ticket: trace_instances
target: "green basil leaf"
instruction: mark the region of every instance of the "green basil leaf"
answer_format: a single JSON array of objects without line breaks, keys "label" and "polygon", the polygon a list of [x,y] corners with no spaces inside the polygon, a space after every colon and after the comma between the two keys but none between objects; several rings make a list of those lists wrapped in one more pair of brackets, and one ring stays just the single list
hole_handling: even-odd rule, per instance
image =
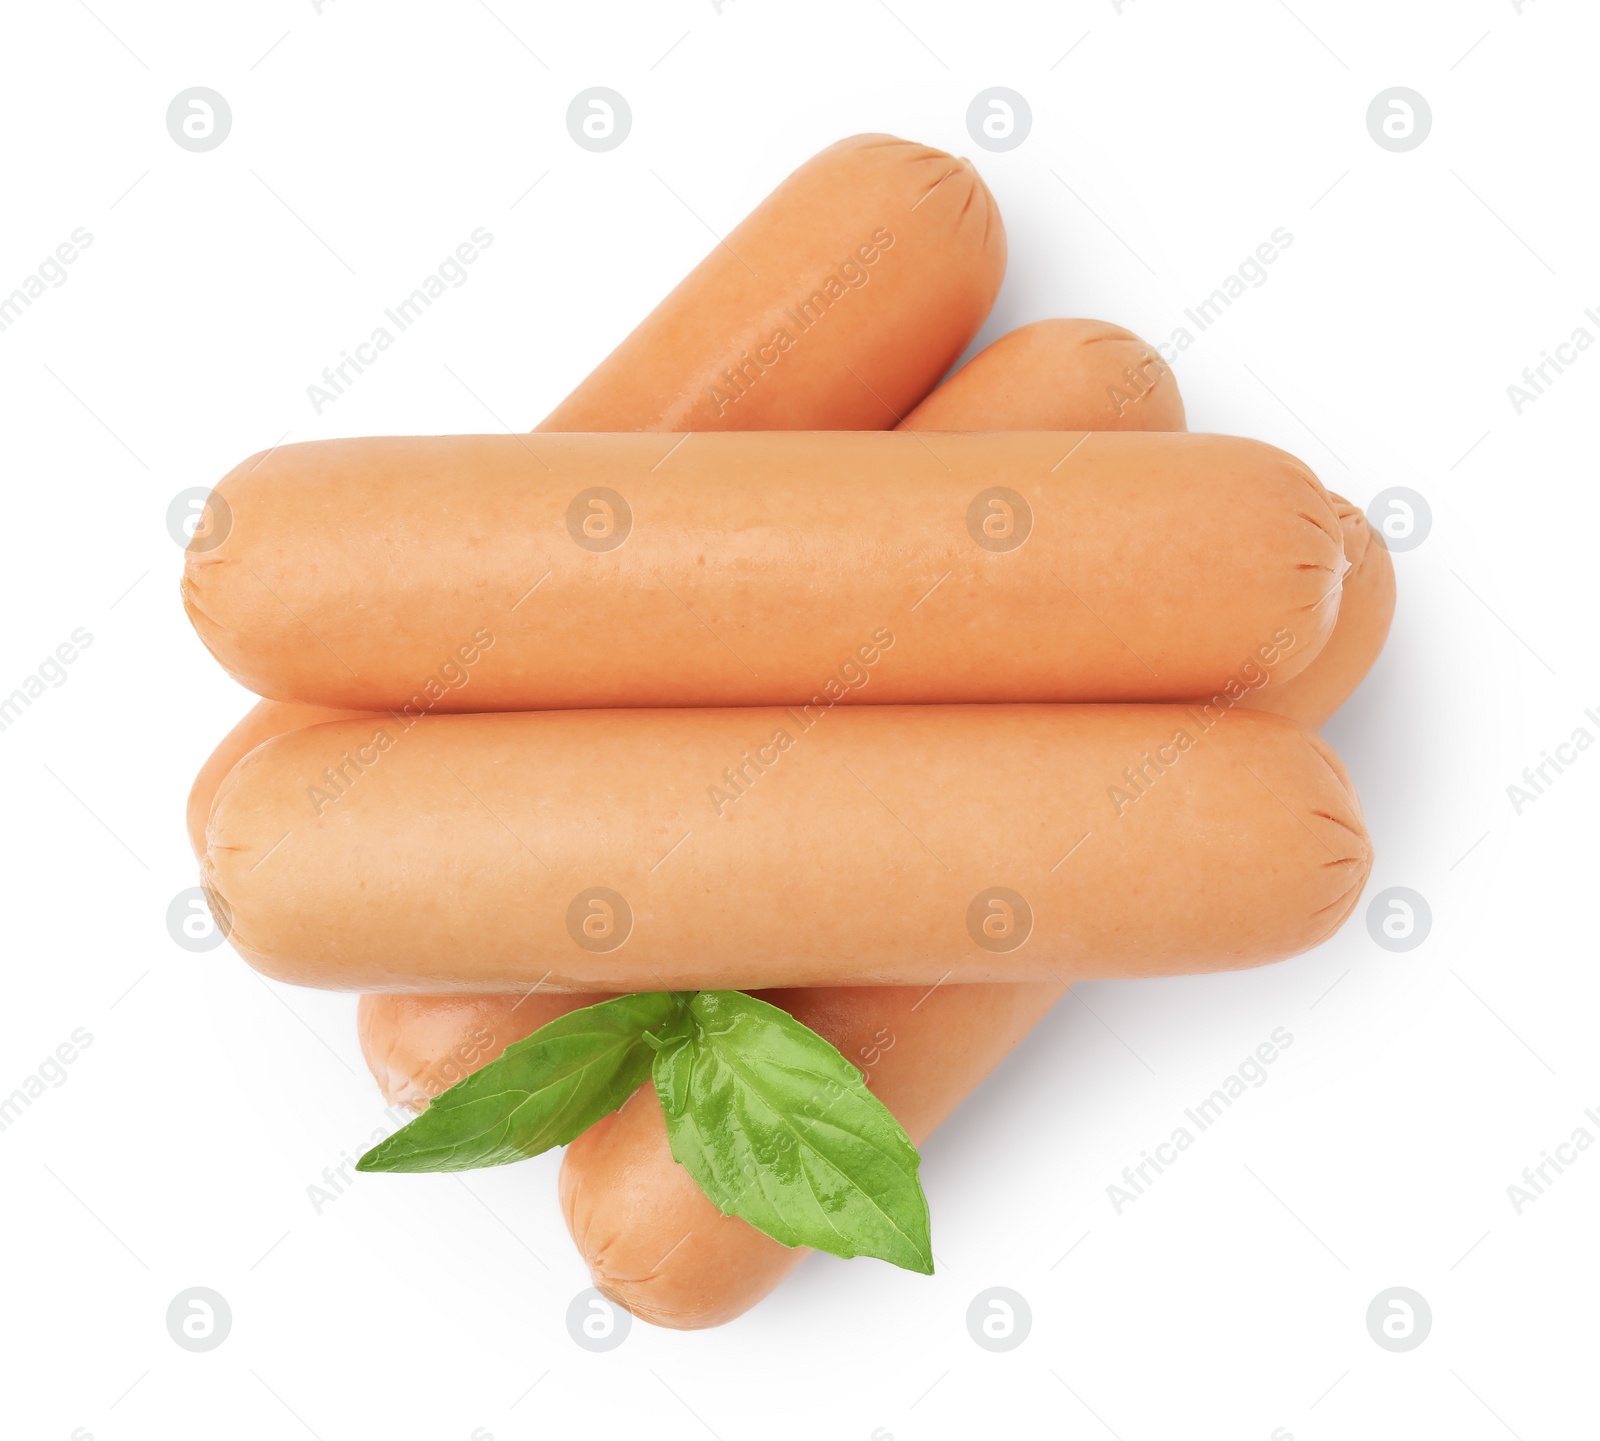
[{"label": "green basil leaf", "polygon": [[655,1055],[654,1079],[666,1118],[672,1153],[721,1211],[738,1215],[786,1246],[808,1246],[843,1257],[870,1255],[927,1275],[933,1272],[928,1206],[917,1175],[919,1154],[893,1115],[866,1087],[859,1071],[822,1037],[775,1006],[736,991],[701,991],[688,1003],[689,1033],[678,1045],[663,1046]]},{"label": "green basil leaf", "polygon": [[651,1073],[654,1034],[682,1026],[688,992],[653,992],[628,995],[569,1012],[508,1047],[501,1056],[439,1095],[420,1116],[367,1152],[356,1165],[359,1171],[455,1171],[513,1163],[569,1142],[603,1116],[617,1109]]}]

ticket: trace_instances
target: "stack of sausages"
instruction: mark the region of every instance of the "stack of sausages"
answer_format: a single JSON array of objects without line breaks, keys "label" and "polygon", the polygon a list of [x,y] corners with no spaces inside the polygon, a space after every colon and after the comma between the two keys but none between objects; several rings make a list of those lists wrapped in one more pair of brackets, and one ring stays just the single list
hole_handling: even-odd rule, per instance
[{"label": "stack of sausages", "polygon": [[[1238,968],[1292,956],[1331,936],[1356,905],[1372,856],[1350,777],[1315,730],[1352,691],[1380,650],[1394,605],[1390,557],[1361,514],[1290,456],[1257,442],[1189,433],[1171,371],[1134,335],[1103,322],[1045,321],[1008,334],[940,384],[990,311],[1005,268],[1005,237],[994,200],[968,161],[872,134],[835,144],[793,173],[530,435],[316,441],[253,456],[224,479],[186,562],[182,599],[203,642],[228,672],[265,698],[220,745],[194,784],[188,820],[214,914],[250,964],[281,981],[359,991],[362,1050],[387,1097],[414,1108],[553,1018],[614,992],[698,988],[754,988],[836,1044],[919,1145],[1076,980]],[[650,1322],[692,1328],[730,1320],[771,1290],[802,1255],[716,1209],[672,1158],[653,1086],[569,1146],[559,1183],[564,1215],[599,1289]]]}]

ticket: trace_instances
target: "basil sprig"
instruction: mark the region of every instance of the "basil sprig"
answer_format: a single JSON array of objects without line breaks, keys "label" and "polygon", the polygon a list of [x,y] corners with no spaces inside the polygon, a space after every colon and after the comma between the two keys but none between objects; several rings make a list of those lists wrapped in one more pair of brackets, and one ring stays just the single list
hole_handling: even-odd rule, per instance
[{"label": "basil sprig", "polygon": [[571,1141],[600,1118],[620,1107],[650,1074],[654,1051],[648,1040],[680,1023],[690,992],[653,992],[627,995],[567,1013],[505,1049],[501,1056],[438,1095],[422,1114],[360,1157],[357,1170],[418,1172],[457,1171],[514,1163]]},{"label": "basil sprig", "polygon": [[927,1275],[933,1271],[927,1202],[918,1178],[919,1154],[893,1115],[866,1087],[860,1072],[825,1039],[777,1007],[738,991],[642,992],[571,1012],[508,1048],[499,1058],[435,1098],[426,1112],[364,1155],[357,1166],[362,1171],[443,1171],[506,1164],[566,1143],[619,1106],[651,1074],[662,1105],[673,1155],[722,1213],[739,1216],[788,1247],[807,1246],[843,1257],[872,1256]]},{"label": "basil sprig", "polygon": [[874,1256],[927,1275],[933,1271],[927,1202],[918,1178],[919,1153],[888,1109],[866,1087],[858,1070],[829,1042],[779,1008],[737,991],[701,991],[690,1001],[691,1038],[657,1053],[653,1078],[664,1110],[672,1153],[721,1211],[740,1216],[787,1247],[808,1246],[843,1257]]}]

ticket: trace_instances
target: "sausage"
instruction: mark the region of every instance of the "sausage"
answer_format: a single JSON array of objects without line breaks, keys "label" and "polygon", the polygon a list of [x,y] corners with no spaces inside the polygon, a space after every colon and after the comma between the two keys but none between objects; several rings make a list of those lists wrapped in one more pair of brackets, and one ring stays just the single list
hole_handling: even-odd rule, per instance
[{"label": "sausage", "polygon": [[[683,429],[885,429],[919,401],[967,345],[992,307],[1005,267],[1005,232],[992,196],[970,163],[917,143],[871,133],[848,138],[819,153],[783,182],[536,430],[541,431],[655,431]],[[218,784],[236,762],[263,740],[301,726],[358,715],[359,711],[270,701],[257,705],[218,746],[193,783],[187,809],[188,832],[197,857],[204,853],[204,825]],[[1135,336],[1098,322],[1049,321],[1025,329],[1039,334],[1028,348],[1030,368],[1046,397],[1052,377],[1076,377],[1094,368],[1077,350],[1108,339],[1128,350],[1129,368],[1149,351]],[[808,341],[790,364],[761,366],[761,344],[786,325]],[[1183,428],[1154,423],[1171,412],[1169,383],[1159,406],[1146,406],[1122,428]],[[960,374],[976,377],[1008,346],[1009,336],[989,347]],[[730,383],[722,372],[743,365],[754,343],[757,373]],[[1121,371],[1098,352],[1094,358],[1110,384]],[[1044,428],[1072,428],[1041,410]],[[712,400],[713,389],[733,392],[732,401]],[[831,323],[813,331],[820,314]]]},{"label": "sausage", "polygon": [[197,858],[203,858],[206,847],[205,831],[212,803],[221,781],[240,759],[265,741],[282,734],[326,721],[364,717],[368,712],[260,700],[235,726],[215,748],[196,776],[187,799],[186,824],[192,848]]},{"label": "sausage", "polygon": [[[1110,429],[1176,431],[1184,429],[1184,408],[1175,380],[1148,344],[1124,328],[1094,320],[1050,319],[1023,326],[993,342],[910,411],[901,429],[962,430],[977,422],[995,429]],[[218,745],[193,782],[187,809],[188,830],[195,856],[203,856],[205,825],[218,784],[235,763],[258,744],[284,732],[327,720],[359,717],[366,712],[261,700]],[[1333,652],[1347,649],[1338,642],[1362,614],[1364,564],[1352,549],[1352,533],[1365,548],[1367,531],[1360,511],[1331,495],[1346,528],[1346,554],[1356,567],[1345,579],[1339,618],[1322,654],[1298,678],[1252,694],[1246,703],[1283,714],[1279,701],[1310,691],[1315,678],[1328,675]],[[591,376],[541,428],[578,409],[608,430],[627,430],[633,393],[625,386],[611,386],[600,395],[600,379]],[[846,414],[821,391],[790,419],[809,428],[845,428]],[[1371,650],[1374,657],[1387,628],[1386,620]],[[1388,567],[1390,608],[1393,594],[1392,567]],[[609,395],[611,409],[598,409]]]},{"label": "sausage", "polygon": [[[721,1216],[670,1156],[653,1091],[646,1085],[620,1114],[605,1120],[569,1148],[561,1172],[562,1201],[569,1225],[604,1292],[659,1325],[710,1326],[739,1315],[771,1290],[805,1253],[783,1247],[740,1220]],[[765,993],[841,1045],[910,1129],[917,1143],[1054,1002],[1059,987],[1012,985],[940,990],[923,1002],[923,988],[829,989]],[[388,1100],[416,1105],[453,1074],[452,1060],[482,1026],[503,1045],[586,998],[539,993],[531,996],[426,997],[390,994],[362,996],[359,1015],[363,1050]],[[1018,371],[1007,371],[1025,352],[1002,338],[947,382],[989,380],[993,389],[968,384],[965,395],[978,407],[965,417],[925,405],[907,419],[956,428],[983,415],[997,400],[1032,401],[1027,383],[1039,382],[1038,404],[1064,406],[1059,418],[1030,408],[996,417],[993,424],[1078,426],[1093,423],[1086,398],[1111,387],[1126,365],[1140,362],[1140,346],[1121,363],[1107,361],[1118,342],[1094,335],[1088,322],[1045,322],[1026,330],[1056,338],[1063,348],[1055,357],[1030,355]],[[1354,563],[1333,640],[1301,678],[1247,699],[1270,706],[1332,670],[1342,637],[1360,614],[1362,563],[1352,551]],[[1166,423],[1153,405],[1166,387],[1160,381],[1134,405],[1108,419],[1125,424]],[[1027,1006],[1020,1024],[1005,1029],[990,1012],[1008,1000]],[[948,1016],[950,1000],[958,1000],[963,1023],[941,1038],[925,1028]],[[1070,347],[1097,342],[1086,354],[1110,368],[1085,377]],[[949,1087],[945,1109],[920,1119],[912,1108],[931,1103],[940,1087]],[[254,741],[216,768],[207,766],[218,778]],[[995,1034],[989,1060],[981,1052],[982,1038]]]},{"label": "sausage", "polygon": [[710,253],[549,417],[541,428],[553,431],[847,429],[885,429],[910,410],[957,359],[990,312],[1005,270],[1006,238],[995,201],[970,162],[893,136],[868,134],[838,142],[799,167]]},{"label": "sausage", "polygon": [[[1000,338],[957,372],[905,418],[905,428],[960,429],[979,420],[1003,428],[1183,429],[1183,408],[1175,380],[1152,364],[1153,350],[1132,333],[1104,322],[1060,319],[1037,322]],[[604,996],[541,991],[533,995],[428,996],[388,993],[362,995],[358,1009],[358,1032],[364,1056],[387,1101],[419,1109],[458,1073],[486,1064],[508,1045],[572,1008]],[[217,747],[196,778],[189,799],[189,833],[197,858],[205,852],[205,826],[217,785],[238,760],[270,737],[322,721],[354,717],[358,713],[261,700]],[[835,1034],[843,1034],[855,1005],[870,1001],[867,1015],[882,1014],[883,1005],[910,1011],[923,994],[922,988],[823,989],[768,993],[773,1003],[827,1008]],[[1053,997],[1057,987],[969,987],[962,993],[968,1006],[998,1006],[1033,989]],[[839,418],[819,397],[817,409],[795,419],[829,427]],[[628,395],[624,390],[617,408],[601,418],[622,429]],[[902,1058],[913,1045],[904,1023],[899,1028]],[[1119,389],[1134,401],[1120,405],[1112,394]],[[1129,375],[1144,377],[1144,389],[1137,390]],[[945,404],[946,391],[956,394],[960,404]]]},{"label": "sausage", "polygon": [[[655,1325],[707,1327],[731,1320],[767,1295],[806,1253],[782,1246],[740,1219],[721,1215],[671,1156],[653,1088],[647,1085],[616,1115],[606,1118],[568,1147],[561,1168],[561,1199],[568,1226],[601,1291]],[[1060,987],[1021,985],[943,987],[924,1000],[924,988],[823,988],[763,994],[824,1034],[865,1071],[872,1089],[889,1104],[918,1144],[1055,1003]],[[1144,364],[1148,349],[1092,322],[1054,321],[1026,327],[1024,334],[1055,341],[1060,350],[1042,355],[1006,336],[984,351],[907,418],[907,424],[956,429],[971,422],[1046,428],[1088,426],[1097,423],[1181,428],[1183,407],[1170,380],[1161,376],[1135,403],[1120,410],[1095,403],[1127,368]],[[1334,636],[1305,673],[1282,686],[1251,693],[1244,703],[1272,709],[1322,683],[1330,713],[1365,673],[1382,642],[1392,604],[1392,569],[1383,553],[1389,598],[1378,625],[1367,625],[1369,556],[1362,558],[1360,513],[1337,499],[1351,565]],[[447,1051],[450,1034],[438,1035],[424,1020],[429,1009],[454,1010],[458,998],[380,994],[361,998],[362,1028],[383,1026],[389,1049],[405,1056],[407,1073],[428,1072]],[[948,410],[934,403],[959,381],[970,410]],[[389,1100],[401,1099],[385,1071],[373,1068]],[[512,997],[479,997],[478,1005],[510,1009]],[[1364,638],[1367,653],[1345,641],[1352,634]],[[540,993],[526,1004],[559,1002]]]},{"label": "sausage", "polygon": [[505,1048],[572,1010],[610,998],[605,995],[538,991],[521,996],[501,995],[430,996],[362,995],[357,1008],[357,1029],[363,1056],[387,1101],[418,1111],[444,1090],[498,1057]]},{"label": "sausage", "polygon": [[1149,345],[1122,327],[1096,320],[1048,319],[1023,326],[999,338],[934,390],[905,419],[904,428],[926,431],[1009,431],[1032,430],[1095,431],[1183,431],[1186,427],[1184,406],[1172,371]]},{"label": "sausage", "polygon": [[[560,1197],[568,1228],[590,1268],[596,1289],[643,1319],[667,1327],[690,1329],[720,1325],[743,1313],[775,1288],[807,1252],[783,1246],[741,1219],[720,1213],[672,1156],[655,1089],[648,1085],[566,1147],[560,1173]],[[869,1084],[919,1146],[1050,1009],[1066,988],[1052,983],[935,987],[931,991],[902,988],[792,990],[764,994],[826,1037],[865,1072]],[[1324,742],[1312,741],[1353,812],[1358,804],[1343,766]],[[392,1004],[399,998],[381,997],[375,1004]]]},{"label": "sausage", "polygon": [[[568,1226],[598,1290],[645,1320],[681,1330],[708,1327],[733,1319],[769,1293],[808,1253],[783,1246],[738,1217],[723,1215],[672,1158],[656,1090],[647,1083],[617,1112],[602,1119],[568,1146],[560,1171],[560,1200]],[[919,1146],[1065,993],[1059,982],[923,988],[839,988],[762,992],[762,996],[826,1037],[867,1074],[869,1084]]]},{"label": "sausage", "polygon": [[1344,575],[1338,620],[1322,650],[1301,673],[1266,691],[1255,691],[1242,703],[1295,719],[1309,728],[1320,728],[1356,688],[1374,663],[1386,640],[1395,607],[1395,579],[1392,559],[1380,533],[1370,527],[1362,510],[1343,498],[1330,493],[1344,536],[1344,551],[1348,567]]},{"label": "sausage", "polygon": [[1263,964],[1317,945],[1353,907],[1372,858],[1359,813],[1316,740],[1283,719],[1237,708],[1222,694],[1204,706],[943,706],[511,713],[430,717],[403,731],[391,719],[329,722],[283,735],[252,750],[224,779],[211,812],[202,880],[235,948],[266,975],[319,988],[442,992],[845,985],[897,985],[1155,975]]},{"label": "sausage", "polygon": [[[671,1159],[653,1092],[647,1085],[618,1116],[609,1118],[569,1148],[562,1170],[562,1200],[570,1226],[604,1291],[658,1324],[709,1325],[733,1318],[768,1293],[805,1253],[785,1248],[736,1218],[722,1217]],[[1028,1023],[997,1037],[993,1055],[1001,1056],[1054,999],[1058,987],[1014,985],[941,990],[918,1008],[924,989],[826,989],[766,994],[826,1033],[866,1070],[880,1096],[910,1060],[939,1055],[927,1074],[888,1099],[920,1144],[925,1134],[908,1107],[946,1083],[958,1100],[994,1062],[972,1066],[970,1044],[954,1055],[901,1022],[891,1030],[893,1053],[877,1065],[883,1027],[869,1024],[892,1008],[931,1021],[953,995],[974,1024],[959,1028],[958,1042],[980,1040],[989,1026],[981,1013],[1006,998],[1035,997]],[[480,1025],[500,1043],[475,1061],[482,1065],[508,1043],[590,997],[541,993],[531,996],[428,997],[390,994],[362,996],[359,1015],[363,1050],[387,1098],[416,1106],[453,1075],[453,1056],[471,1048]],[[1003,337],[947,382],[989,380],[993,389],[969,384],[965,392],[978,408],[965,417],[922,406],[907,421],[956,428],[993,412],[997,399],[1062,406],[1058,416],[1028,409],[996,416],[992,424],[1080,426],[1096,420],[1081,397],[1112,389],[1120,372],[1149,353],[1139,346],[1118,363],[1109,360],[1118,342],[1101,339],[1092,323],[1061,321],[1026,327],[1033,335],[1051,334],[1063,348],[1055,357],[1030,355],[1019,372],[1007,370],[1024,352]],[[1363,564],[1354,552],[1335,637],[1301,678],[1247,698],[1246,704],[1278,705],[1321,675],[1339,682],[1334,663],[1345,648],[1339,642],[1361,613]],[[202,819],[211,799],[205,778],[219,779],[238,757],[272,732],[270,721],[231,754],[226,741],[195,785]],[[1168,422],[1153,405],[1168,386],[1160,382],[1111,422],[1159,428]],[[1094,343],[1089,355],[1109,368],[1086,377],[1070,347]],[[262,701],[254,715],[275,715],[289,729],[299,708]],[[854,1047],[845,1038],[851,1021],[869,1039]],[[1369,654],[1344,683],[1352,687],[1371,661]],[[694,1235],[662,1260],[679,1236]],[[828,1006],[826,1016],[808,1012],[806,1006]],[[248,718],[229,738],[231,742],[249,727]]]},{"label": "sausage", "polygon": [[[1183,407],[1175,380],[1151,365],[1152,349],[1132,333],[1105,322],[1061,319],[1037,322],[1004,336],[983,350],[906,417],[906,428],[959,429],[977,421],[1007,428],[1183,429]],[[463,1052],[473,1058],[464,1069],[481,1067],[508,1045],[576,1006],[604,996],[542,991],[526,997],[506,995],[430,996],[393,993],[363,994],[358,1007],[358,1032],[365,1058],[387,1101],[418,1109],[454,1077]],[[326,720],[348,718],[357,713],[261,700],[218,746],[196,778],[189,801],[190,836],[197,857],[204,854],[206,822],[218,783],[240,758],[270,737]],[[821,988],[766,995],[777,1004],[827,1008],[835,1034],[843,1034],[855,1005],[870,1001],[866,1016],[879,1015],[888,1004],[908,1012],[923,995],[923,988]],[[968,987],[962,993],[968,1006],[999,1004],[1030,989],[1022,986]],[[1134,393],[1129,371],[1149,381],[1134,403],[1120,405],[1106,398],[1115,390]],[[916,1047],[903,1023],[898,1029],[901,1058]],[[814,424],[828,427],[837,417],[824,406],[814,412]],[[952,407],[940,399],[955,386],[960,404]],[[864,1065],[871,1048],[851,1055]],[[619,429],[624,408],[614,411]]]},{"label": "sausage", "polygon": [[[1185,428],[1185,410],[1171,371],[1150,346],[1128,331],[1105,322],[1057,319],[1032,323],[1001,337],[948,379],[907,416],[903,428],[925,430],[1022,429],[1179,431]],[[1356,688],[1380,653],[1394,613],[1395,587],[1392,560],[1380,535],[1372,531],[1359,507],[1330,492],[1342,533],[1346,564],[1337,619],[1329,640],[1298,675],[1250,693],[1243,705],[1290,717],[1311,729],[1320,728]]]},{"label": "sausage", "polygon": [[[605,1118],[568,1147],[559,1175],[562,1210],[599,1290],[645,1319],[664,1326],[705,1327],[731,1320],[772,1290],[807,1253],[781,1245],[739,1218],[721,1215],[671,1156],[654,1087],[646,1083],[617,1114]],[[1051,983],[927,988],[827,988],[757,992],[824,1035],[857,1065],[919,1146],[1064,993],[1063,985]],[[419,1111],[443,1089],[498,1056],[505,1047],[576,1006],[605,998],[540,992],[520,1000],[512,996],[430,997],[384,994],[362,996],[357,1016],[363,1053],[387,1100]]]},{"label": "sausage", "polygon": [[[1345,555],[1337,514],[1317,479],[1293,457],[1258,442],[1219,436],[1144,432],[897,434],[766,432],[667,437],[630,434],[387,438],[288,445],[238,468],[220,487],[233,516],[224,541],[186,556],[184,603],[202,639],[231,675],[266,697],[367,710],[469,711],[636,706],[804,705],[833,687],[868,703],[1155,701],[1210,694],[1278,637],[1268,681],[1289,680],[1321,649],[1337,615]],[[873,666],[870,690],[842,672]],[[893,643],[882,665],[860,658]]]}]

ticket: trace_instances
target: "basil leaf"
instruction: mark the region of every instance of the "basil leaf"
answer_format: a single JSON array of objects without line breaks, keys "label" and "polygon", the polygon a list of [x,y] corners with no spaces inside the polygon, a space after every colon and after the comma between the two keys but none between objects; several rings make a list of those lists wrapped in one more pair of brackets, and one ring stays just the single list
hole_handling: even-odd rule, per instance
[{"label": "basil leaf", "polygon": [[919,1154],[893,1115],[866,1087],[859,1071],[825,1039],[775,1006],[736,991],[701,991],[688,1003],[689,1033],[678,1045],[663,1046],[655,1056],[654,1079],[664,1111],[672,1153],[722,1212],[739,1216],[788,1247],[805,1245],[846,1258],[867,1254],[925,1274],[933,1273],[928,1206],[917,1176]]},{"label": "basil leaf", "polygon": [[682,1025],[687,992],[653,992],[627,995],[567,1013],[505,1049],[501,1056],[439,1095],[422,1114],[362,1156],[358,1171],[456,1171],[516,1162],[568,1142],[625,1101],[651,1073],[654,1034]]}]

